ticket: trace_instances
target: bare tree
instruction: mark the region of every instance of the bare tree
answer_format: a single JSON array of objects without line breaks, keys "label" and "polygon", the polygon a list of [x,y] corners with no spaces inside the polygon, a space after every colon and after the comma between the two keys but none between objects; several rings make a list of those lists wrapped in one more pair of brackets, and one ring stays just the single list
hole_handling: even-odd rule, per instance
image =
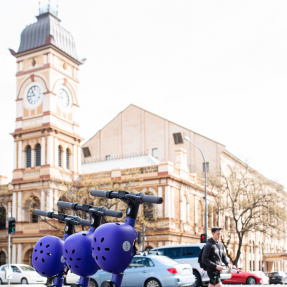
[{"label": "bare tree", "polygon": [[[217,204],[217,215],[224,215],[225,222],[225,226],[222,237],[222,241],[233,264],[236,266],[240,258],[242,247],[248,234],[257,232],[264,234],[264,237],[273,236],[278,232],[282,232],[282,225],[287,217],[283,202],[286,201],[286,196],[281,186],[267,179],[247,166],[239,165],[241,166],[229,166],[220,177],[209,177],[209,187],[214,197]],[[234,256],[231,256],[231,246],[235,244],[237,248]]]}]

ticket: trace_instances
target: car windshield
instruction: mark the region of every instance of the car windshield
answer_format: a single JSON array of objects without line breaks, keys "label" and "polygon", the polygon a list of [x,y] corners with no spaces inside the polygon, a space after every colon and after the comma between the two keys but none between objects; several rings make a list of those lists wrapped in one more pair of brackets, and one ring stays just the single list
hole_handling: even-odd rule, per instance
[{"label": "car windshield", "polygon": [[24,271],[35,271],[35,269],[34,268],[30,266],[20,265],[19,267]]},{"label": "car windshield", "polygon": [[164,256],[160,256],[156,257],[156,259],[157,260],[161,263],[167,265],[175,265],[179,264],[179,263],[173,260],[168,257]]}]

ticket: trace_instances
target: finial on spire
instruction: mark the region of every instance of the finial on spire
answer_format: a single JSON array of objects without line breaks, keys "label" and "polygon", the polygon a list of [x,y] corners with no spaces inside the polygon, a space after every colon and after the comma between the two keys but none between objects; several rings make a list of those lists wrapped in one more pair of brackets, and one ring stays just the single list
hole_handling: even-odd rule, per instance
[{"label": "finial on spire", "polygon": [[58,16],[58,0],[39,0],[39,15],[49,12],[55,15],[56,16]]}]

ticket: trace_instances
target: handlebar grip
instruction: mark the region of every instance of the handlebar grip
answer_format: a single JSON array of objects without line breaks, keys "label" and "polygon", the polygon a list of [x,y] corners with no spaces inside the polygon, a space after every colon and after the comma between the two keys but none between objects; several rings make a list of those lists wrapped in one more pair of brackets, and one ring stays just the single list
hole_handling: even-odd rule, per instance
[{"label": "handlebar grip", "polygon": [[149,203],[153,203],[160,204],[163,202],[163,198],[162,197],[154,196],[147,195],[143,195],[142,198],[143,202]]},{"label": "handlebar grip", "polygon": [[119,218],[123,216],[123,213],[119,211],[107,209],[108,208],[103,208],[104,214],[104,215],[108,216],[117,217]]},{"label": "handlebar grip", "polygon": [[51,212],[47,212],[42,210],[34,209],[33,214],[40,216],[43,216],[48,217],[48,214],[51,214]]},{"label": "handlebar grip", "polygon": [[92,190],[91,189],[90,194],[94,196],[102,197],[106,198],[107,196],[107,191],[99,190]]},{"label": "handlebar grip", "polygon": [[58,200],[57,205],[62,208],[66,208],[73,209],[72,206],[73,204],[68,202],[60,201],[59,202]]},{"label": "handlebar grip", "polygon": [[91,224],[92,223],[88,220],[83,219],[79,218],[79,220],[80,224],[86,226],[90,226]]}]

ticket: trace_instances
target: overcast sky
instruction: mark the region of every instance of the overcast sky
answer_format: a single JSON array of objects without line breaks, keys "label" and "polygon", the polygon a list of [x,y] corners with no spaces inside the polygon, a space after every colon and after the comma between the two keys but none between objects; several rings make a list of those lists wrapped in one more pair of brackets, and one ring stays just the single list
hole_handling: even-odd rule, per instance
[{"label": "overcast sky", "polygon": [[[287,77],[287,1],[241,0],[212,1],[150,0],[139,1],[135,0],[59,0],[59,17],[62,21],[62,25],[71,32],[76,41],[78,58],[88,58],[80,70],[80,121],[81,135],[86,141],[131,103],[188,128],[225,145],[226,149],[250,165],[268,178],[287,186],[287,137],[286,133]],[[15,119],[16,59],[9,54],[8,47],[18,51],[22,29],[35,21],[38,14],[38,0],[0,0],[0,121],[1,125],[0,158],[0,174],[7,176],[11,180],[13,165],[13,138],[10,134],[15,128]]]}]

